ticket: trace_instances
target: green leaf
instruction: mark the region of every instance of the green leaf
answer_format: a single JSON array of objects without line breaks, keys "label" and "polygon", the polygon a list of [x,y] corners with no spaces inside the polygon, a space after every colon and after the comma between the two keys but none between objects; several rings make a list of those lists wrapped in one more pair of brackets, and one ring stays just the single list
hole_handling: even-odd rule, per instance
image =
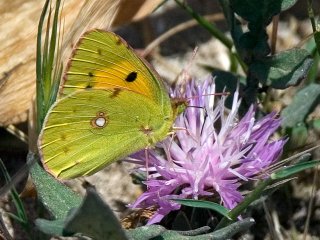
[{"label": "green leaf", "polygon": [[71,209],[65,219],[60,219],[52,221],[41,219],[36,219],[36,226],[44,233],[55,236],[71,236],[81,234],[85,235],[97,240],[109,239],[120,240],[126,240],[128,239],[119,222],[108,205],[106,205],[96,192],[96,191],[88,187],[87,194],[83,201],[79,207]]},{"label": "green leaf", "polygon": [[229,226],[213,232],[206,233],[210,227],[204,227],[188,231],[179,231],[167,230],[163,227],[158,225],[153,225],[136,228],[136,229],[126,231],[132,240],[146,240],[150,239],[157,240],[222,240],[229,239],[240,232],[247,231],[254,223],[254,219],[247,218],[229,225]]},{"label": "green leaf", "polygon": [[118,220],[110,208],[100,197],[96,192],[90,188],[88,188],[86,197],[80,207],[73,211],[68,216],[65,222],[64,232],[68,234],[71,233],[81,233],[94,239],[97,240],[113,239],[114,240],[126,240],[128,239],[120,224]]},{"label": "green leaf", "polygon": [[306,78],[308,71],[311,66],[313,61],[307,51],[303,49],[294,49],[285,51],[269,57],[266,57],[260,60],[255,61],[251,66],[251,73],[263,84],[270,85],[274,88],[279,89],[284,89],[290,86],[297,85],[302,79]]},{"label": "green leaf", "polygon": [[288,106],[281,112],[282,124],[283,127],[293,127],[297,125],[299,123],[304,121],[307,116],[314,108],[318,103],[319,105],[320,91],[320,85],[318,84],[311,84],[299,91],[294,97],[292,103]]},{"label": "green leaf", "polygon": [[[30,171],[33,182],[37,190],[38,195],[41,201],[48,210],[53,214],[56,219],[62,219],[68,214],[69,210],[80,205],[82,199],[79,195],[74,192],[69,188],[47,173],[46,171],[42,169],[38,163],[34,163],[30,170]],[[28,161],[33,161],[33,157],[34,159],[36,155],[28,153]]]},{"label": "green leaf", "polygon": [[286,167],[275,172],[271,174],[271,178],[274,179],[279,179],[289,177],[289,176],[297,173],[307,169],[312,168],[320,164],[320,160],[314,160],[312,161],[311,161],[299,163],[293,166]]},{"label": "green leaf", "polygon": [[[188,231],[179,231],[167,230],[160,226],[156,227],[149,226],[143,227],[145,228],[144,232],[148,232],[149,227],[150,229],[156,228],[163,229],[163,232],[158,236],[151,239],[156,240],[220,240],[231,239],[235,235],[241,232],[247,231],[254,223],[253,219],[248,218],[243,220],[233,223],[226,227],[219,230],[213,232],[207,233],[208,228],[205,227]],[[134,239],[139,240],[144,239],[148,239],[143,237],[143,234],[140,234],[142,238],[135,236],[131,238]],[[141,229],[139,227],[136,232]]]},{"label": "green leaf", "polygon": [[139,227],[135,229],[129,230],[126,231],[128,236],[129,236],[129,239],[135,240],[141,240],[158,239],[155,237],[158,237],[167,230],[162,226],[158,225],[148,225],[150,226],[145,226]]},{"label": "green leaf", "polygon": [[292,7],[298,0],[281,0],[281,11],[284,11]]},{"label": "green leaf", "polygon": [[[59,58],[59,34],[58,27],[61,11],[60,4],[61,6],[61,0],[56,0],[55,2],[53,19],[52,17],[51,0],[46,0],[41,14],[38,26],[37,41],[36,70],[36,92],[37,114],[37,132],[40,132],[46,113],[55,100],[57,94],[62,72],[62,65]],[[42,38],[42,34],[45,31],[45,38],[43,42]],[[44,30],[45,20],[47,18],[46,30]]]},{"label": "green leaf", "polygon": [[209,209],[215,211],[228,218],[229,216],[228,217],[229,210],[226,208],[216,203],[208,201],[197,200],[191,199],[171,199],[174,201],[182,205],[187,206],[198,208],[202,208]]},{"label": "green leaf", "polygon": [[51,220],[41,219],[36,219],[35,224],[38,229],[42,232],[50,236],[63,236],[64,222],[65,221],[61,219],[50,221]]},{"label": "green leaf", "polygon": [[260,28],[260,31],[257,33],[249,32],[245,33],[240,37],[239,42],[239,46],[241,50],[243,56],[246,63],[251,63],[256,61],[256,59],[260,59],[265,57],[266,56],[270,53],[270,48],[267,41],[268,40],[268,36],[266,31],[264,28]]},{"label": "green leaf", "polygon": [[214,238],[211,239],[222,239],[220,240],[226,239],[230,239],[236,234],[240,232],[244,232],[248,230],[255,222],[254,219],[250,218],[245,218],[245,219],[238,221],[227,226],[218,230],[213,232],[213,234]]},{"label": "green leaf", "polygon": [[43,78],[44,74],[43,70],[45,57],[44,58],[44,53],[42,50],[42,31],[44,24],[45,17],[46,17],[50,1],[46,0],[39,20],[37,38],[36,64],[36,94],[37,100],[36,98],[37,108],[37,131],[40,132],[41,126],[46,113],[44,107],[44,98],[45,100],[44,91],[44,82]]},{"label": "green leaf", "polygon": [[230,0],[230,4],[232,9],[240,16],[247,21],[253,24],[263,26],[261,25],[266,25],[270,22],[272,17],[287,9],[295,4],[298,0]]},{"label": "green leaf", "polygon": [[[112,239],[115,240],[119,239],[142,240],[152,239],[173,240],[206,240],[210,239],[221,240],[230,238],[240,232],[248,230],[254,222],[252,219],[245,219],[234,223],[226,227],[213,232],[206,233],[211,229],[207,226],[187,231],[178,231],[168,230],[161,226],[157,225],[144,226],[131,230],[123,231],[120,224],[108,206],[105,204],[94,190],[88,188],[87,195],[79,208],[71,210],[66,219],[66,220],[49,221],[42,219],[36,219],[36,226],[42,231],[50,235],[63,236],[70,236],[79,233],[91,237],[96,240]],[[189,202],[193,205],[192,201],[179,200],[179,202]],[[202,206],[207,206],[207,203],[201,203]]]},{"label": "green leaf", "polygon": [[230,0],[230,6],[232,10],[248,22],[248,27],[249,31],[241,35],[236,44],[239,51],[240,51],[244,61],[248,64],[252,63],[253,60],[261,58],[267,56],[270,52],[270,48],[267,41],[268,39],[268,35],[266,31],[266,27],[271,21],[273,16],[279,14],[281,10],[281,1],[279,0]]}]

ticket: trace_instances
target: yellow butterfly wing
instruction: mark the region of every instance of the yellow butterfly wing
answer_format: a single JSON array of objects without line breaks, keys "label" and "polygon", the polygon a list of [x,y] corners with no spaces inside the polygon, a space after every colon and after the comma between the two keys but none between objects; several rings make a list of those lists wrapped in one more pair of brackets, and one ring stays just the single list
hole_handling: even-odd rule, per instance
[{"label": "yellow butterfly wing", "polygon": [[171,112],[166,113],[159,111],[159,107],[143,95],[133,92],[125,90],[90,90],[88,91],[79,91],[61,99],[53,105],[45,122],[45,126],[40,136],[41,142],[40,147],[41,157],[46,168],[51,173],[57,177],[67,179],[92,174],[109,164],[149,145],[152,145],[166,137],[173,121]]},{"label": "yellow butterfly wing", "polygon": [[156,102],[163,104],[163,98],[166,102],[170,101],[167,93],[158,75],[144,60],[137,56],[133,49],[119,36],[111,32],[95,29],[84,34],[80,39],[74,51],[66,73],[64,79],[63,87],[61,93],[65,96],[77,90],[90,88],[97,89],[109,89],[118,88],[127,89],[144,95]]},{"label": "yellow butterfly wing", "polygon": [[128,155],[155,143],[165,138],[170,130],[176,115],[176,109],[172,107],[170,99],[159,77],[148,65],[144,60],[137,56],[131,48],[118,36],[113,33],[99,30],[94,30],[84,34],[75,49],[66,73],[58,101],[51,107],[45,120],[43,129],[40,134],[38,144],[42,162],[47,170],[55,176],[61,178],[72,178],[92,174],[109,164]]}]

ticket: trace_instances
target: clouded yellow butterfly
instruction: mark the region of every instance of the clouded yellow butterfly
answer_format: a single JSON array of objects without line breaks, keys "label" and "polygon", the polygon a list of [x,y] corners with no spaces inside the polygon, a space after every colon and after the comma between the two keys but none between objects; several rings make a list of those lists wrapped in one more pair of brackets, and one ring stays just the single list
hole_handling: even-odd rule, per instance
[{"label": "clouded yellow butterfly", "polygon": [[132,153],[152,145],[164,139],[170,131],[177,114],[177,105],[172,102],[159,76],[143,59],[138,56],[126,42],[114,33],[100,30],[92,30],[83,35],[75,48],[62,83],[58,99],[49,111],[38,141],[40,155],[46,169],[54,176],[66,179],[93,174],[107,165]]}]

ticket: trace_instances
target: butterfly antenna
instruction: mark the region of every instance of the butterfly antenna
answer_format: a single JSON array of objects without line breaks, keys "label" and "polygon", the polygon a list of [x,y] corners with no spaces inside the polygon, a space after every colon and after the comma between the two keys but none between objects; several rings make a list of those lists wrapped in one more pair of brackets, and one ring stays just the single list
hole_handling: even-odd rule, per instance
[{"label": "butterfly antenna", "polygon": [[198,46],[197,48],[196,46],[191,57],[185,66],[178,75],[176,79],[173,83],[172,86],[173,88],[177,86],[178,85],[185,86],[187,81],[191,79],[192,78],[190,74],[189,75],[189,70],[194,62],[194,60],[198,50]]},{"label": "butterfly antenna", "polygon": [[202,97],[209,96],[227,96],[231,94],[230,92],[221,92],[223,93],[219,93],[203,94],[198,96],[194,96],[186,98],[185,101],[189,102],[188,101]]}]

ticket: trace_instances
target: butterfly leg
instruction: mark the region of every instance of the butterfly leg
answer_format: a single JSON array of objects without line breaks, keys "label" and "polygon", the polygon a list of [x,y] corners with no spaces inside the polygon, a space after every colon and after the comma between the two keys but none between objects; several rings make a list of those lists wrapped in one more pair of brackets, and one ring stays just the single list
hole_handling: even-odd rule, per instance
[{"label": "butterfly leg", "polygon": [[149,151],[148,151],[150,148],[148,145],[145,149],[145,157],[146,161],[145,162],[146,166],[145,164],[146,170],[146,175],[147,175],[146,177],[148,181],[149,175],[149,167],[148,169],[149,162]]},{"label": "butterfly leg", "polygon": [[173,129],[172,127],[173,131],[168,133],[168,135],[170,135],[174,136],[176,133],[176,131],[180,131],[182,130],[186,131],[189,136],[191,136],[192,139],[197,142],[197,140],[195,136],[186,128],[180,127],[173,127]]}]

